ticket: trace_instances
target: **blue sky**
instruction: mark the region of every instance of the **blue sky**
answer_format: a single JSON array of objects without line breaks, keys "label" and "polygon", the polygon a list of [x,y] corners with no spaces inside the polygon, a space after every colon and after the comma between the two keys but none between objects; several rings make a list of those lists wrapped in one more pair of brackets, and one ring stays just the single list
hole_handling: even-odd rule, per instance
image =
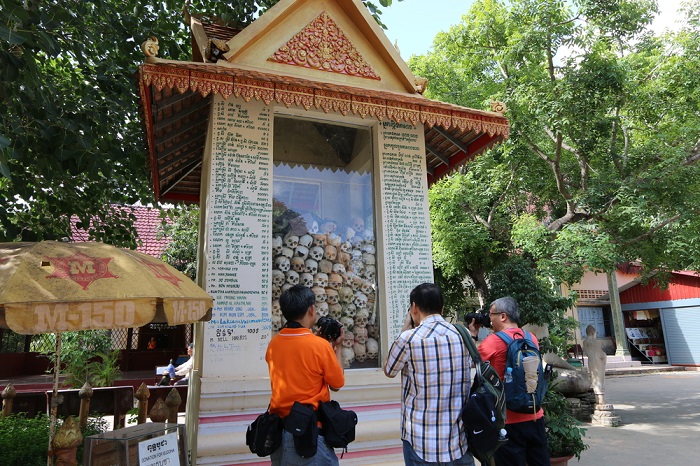
[{"label": "blue sky", "polygon": [[450,26],[459,23],[462,15],[466,13],[473,2],[472,0],[394,0],[389,8],[382,8],[382,20],[388,29],[384,31],[393,45],[396,40],[402,57],[406,61],[412,55],[424,54],[431,48],[434,37],[438,32],[448,30]]},{"label": "blue sky", "polygon": [[[474,0],[394,0],[389,8],[382,8],[382,20],[388,28],[385,32],[392,45],[397,40],[401,55],[404,60],[408,60],[410,56],[423,54],[431,49],[434,37],[438,32],[448,30],[450,26],[459,23],[462,15],[466,13]],[[682,0],[658,0],[661,14],[654,24],[654,29],[658,32],[667,27],[673,27],[677,17],[676,10]]]}]

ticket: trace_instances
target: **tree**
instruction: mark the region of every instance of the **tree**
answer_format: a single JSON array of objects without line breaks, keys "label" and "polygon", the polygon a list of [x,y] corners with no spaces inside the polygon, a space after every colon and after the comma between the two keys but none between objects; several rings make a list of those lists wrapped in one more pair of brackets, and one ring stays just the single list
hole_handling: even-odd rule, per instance
[{"label": "tree", "polygon": [[512,234],[515,247],[534,256],[541,270],[568,284],[579,281],[585,266],[610,272],[617,261],[641,260],[646,272],[697,267],[700,250],[695,232],[699,226],[700,179],[698,169],[700,117],[698,113],[700,77],[689,71],[697,65],[700,36],[696,1],[687,9],[688,21],[681,32],[655,36],[646,30],[658,9],[655,0],[579,0],[572,3],[553,0],[476,1],[461,23],[435,38],[434,52],[410,61],[414,73],[429,78],[428,96],[464,105],[485,107],[487,100],[505,101],[512,135],[499,151],[503,170],[511,170],[518,192],[528,193],[529,206],[514,217]]},{"label": "tree", "polygon": [[192,206],[182,205],[166,211],[171,223],[164,222],[158,235],[159,238],[165,237],[169,237],[171,241],[166,248],[163,254],[162,259],[195,281],[197,273],[197,257],[199,228],[200,210],[198,206]]},{"label": "tree", "polygon": [[[0,0],[0,104],[2,108],[0,134],[0,241],[53,239],[69,236],[71,215],[77,215],[82,228],[93,238],[135,248],[135,230],[130,212],[109,206],[154,202],[149,186],[134,72],[144,58],[139,45],[150,35],[160,38],[160,55],[176,60],[187,60],[191,56],[189,31],[183,21],[183,0],[122,0],[118,1],[72,0]],[[243,27],[278,0],[232,0],[221,2],[193,0],[185,2],[189,11],[220,19],[232,26]],[[370,1],[364,2],[378,20],[382,10]],[[379,0],[381,7],[390,6],[392,0]]]}]

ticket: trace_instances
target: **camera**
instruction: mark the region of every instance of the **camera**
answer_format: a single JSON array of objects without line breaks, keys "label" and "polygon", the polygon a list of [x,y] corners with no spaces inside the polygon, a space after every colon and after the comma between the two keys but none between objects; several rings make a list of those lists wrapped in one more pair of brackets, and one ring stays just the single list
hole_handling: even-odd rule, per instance
[{"label": "camera", "polygon": [[485,327],[490,327],[491,325],[489,311],[480,311],[476,312],[467,312],[464,318],[464,322],[468,325],[473,318],[475,325],[479,325]]},{"label": "camera", "polygon": [[325,339],[332,342],[339,338],[341,334],[342,324],[334,318],[326,316],[322,316],[317,320],[316,325],[319,330],[319,335]]}]

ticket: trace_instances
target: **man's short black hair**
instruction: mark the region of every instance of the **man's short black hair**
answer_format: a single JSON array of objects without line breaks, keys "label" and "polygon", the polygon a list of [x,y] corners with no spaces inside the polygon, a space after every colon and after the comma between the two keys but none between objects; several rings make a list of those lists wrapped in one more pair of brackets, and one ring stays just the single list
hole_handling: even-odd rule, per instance
[{"label": "man's short black hair", "polygon": [[410,302],[416,304],[420,310],[429,314],[442,314],[443,306],[443,297],[441,289],[438,285],[431,283],[424,283],[415,287],[410,294]]},{"label": "man's short black hair", "polygon": [[302,285],[295,285],[282,293],[279,299],[281,311],[287,321],[298,321],[302,319],[309,307],[315,304],[315,295],[311,289]]}]

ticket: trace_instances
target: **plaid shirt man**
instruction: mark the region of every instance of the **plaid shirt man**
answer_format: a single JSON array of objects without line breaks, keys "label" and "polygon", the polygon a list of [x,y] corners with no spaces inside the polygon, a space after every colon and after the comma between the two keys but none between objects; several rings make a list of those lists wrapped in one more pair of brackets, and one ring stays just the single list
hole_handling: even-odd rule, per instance
[{"label": "plaid shirt man", "polygon": [[401,423],[402,439],[410,442],[415,452],[426,462],[448,462],[457,460],[467,453],[467,440],[461,419],[461,411],[470,387],[470,358],[459,333],[438,314],[430,314],[416,328],[403,331],[391,346],[385,366],[385,374],[391,378],[402,372],[402,414]]}]

